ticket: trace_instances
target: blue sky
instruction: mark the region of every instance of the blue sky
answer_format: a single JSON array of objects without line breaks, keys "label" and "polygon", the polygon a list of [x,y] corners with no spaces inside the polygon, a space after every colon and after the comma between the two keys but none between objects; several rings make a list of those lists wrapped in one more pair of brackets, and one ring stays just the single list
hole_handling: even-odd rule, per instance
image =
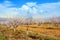
[{"label": "blue sky", "polygon": [[3,3],[5,1],[9,1],[13,3],[14,4],[16,5],[13,7],[19,7],[28,2],[36,2],[38,4],[49,3],[60,2],[60,0],[0,0],[0,3]]},{"label": "blue sky", "polygon": [[58,17],[60,16],[60,0],[0,0],[0,17],[10,17],[8,18],[18,16],[26,18],[27,17],[33,16],[31,17],[36,18],[45,18]]}]

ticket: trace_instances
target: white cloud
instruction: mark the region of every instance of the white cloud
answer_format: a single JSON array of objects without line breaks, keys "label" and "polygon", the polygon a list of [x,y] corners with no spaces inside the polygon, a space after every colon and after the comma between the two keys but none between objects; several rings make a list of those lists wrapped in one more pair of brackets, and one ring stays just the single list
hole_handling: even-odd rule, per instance
[{"label": "white cloud", "polygon": [[14,5],[15,4],[11,4],[13,3],[9,1],[5,1],[1,4],[3,4],[3,6],[10,7]]},{"label": "white cloud", "polygon": [[32,3],[34,2],[32,2],[26,3],[27,6],[32,7],[36,6],[36,2]]},{"label": "white cloud", "polygon": [[13,8],[10,6],[14,6],[10,3],[12,2],[6,1],[5,2],[0,4],[0,17],[13,17],[17,15],[18,15],[17,8]]},{"label": "white cloud", "polygon": [[[59,12],[60,8],[60,2],[52,3],[46,3],[42,4],[30,3],[31,2],[27,3],[24,5],[29,7],[29,11],[31,15],[35,18],[45,18],[52,17],[56,17],[60,16],[60,10]],[[25,11],[27,11],[26,9]],[[27,4],[28,4],[28,5],[27,6]],[[30,4],[31,4],[31,5],[30,6]]]},{"label": "white cloud", "polygon": [[42,16],[51,17],[55,17],[60,16],[60,10],[59,12],[60,8],[60,2],[55,2],[57,3],[49,3],[41,4],[40,7],[37,8],[41,8],[38,10],[42,9],[40,10],[44,10],[44,14],[46,14]]}]

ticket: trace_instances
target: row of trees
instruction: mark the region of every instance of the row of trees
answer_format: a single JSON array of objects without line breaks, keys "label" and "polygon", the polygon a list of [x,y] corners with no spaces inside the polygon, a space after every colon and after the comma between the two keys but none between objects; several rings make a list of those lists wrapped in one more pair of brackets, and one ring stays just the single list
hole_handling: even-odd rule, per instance
[{"label": "row of trees", "polygon": [[[14,32],[15,32],[17,27],[22,24],[24,24],[24,23],[24,21],[26,25],[29,25],[27,27],[27,31],[30,24],[34,24],[32,18],[33,17],[26,18],[26,22],[24,20],[23,22],[24,18],[23,17],[19,18],[21,17],[17,17],[15,18],[8,18],[7,21],[2,24],[0,22],[0,25],[4,26],[2,25],[9,27],[13,26],[12,27],[14,28]],[[37,22],[39,23],[34,23],[39,25],[42,24],[50,24],[48,23],[52,24],[50,22],[42,23],[41,23]],[[56,25],[58,24],[54,23],[52,23]]]}]

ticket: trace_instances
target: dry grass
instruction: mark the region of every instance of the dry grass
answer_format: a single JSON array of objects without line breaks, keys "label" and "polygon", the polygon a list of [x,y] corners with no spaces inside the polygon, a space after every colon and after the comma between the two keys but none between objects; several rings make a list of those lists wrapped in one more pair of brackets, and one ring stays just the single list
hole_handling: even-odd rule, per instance
[{"label": "dry grass", "polygon": [[[28,30],[29,28],[28,32],[40,34],[47,36],[49,36],[55,38],[59,38],[60,40],[60,26],[58,27],[54,26],[54,24],[43,24],[39,26],[37,25],[29,25],[29,26]],[[27,28],[25,24],[24,26],[20,26],[16,29],[21,30],[25,30],[25,32]]]},{"label": "dry grass", "polygon": [[[28,39],[29,40],[36,40],[34,39],[39,40],[44,40],[42,39],[47,40],[55,40],[55,39],[59,40],[60,40],[60,25],[59,23],[58,27],[53,24],[43,24],[39,25],[33,24],[35,25],[28,25],[29,27],[28,26],[28,31],[27,30],[27,25],[20,25],[20,26],[15,29],[17,29],[15,33],[13,30],[13,27],[9,28],[4,27],[0,27],[0,30],[5,29],[3,31],[6,33],[4,35],[9,37],[10,40],[26,40],[28,36]],[[27,36],[26,32],[28,32],[28,34]],[[2,31],[2,33],[3,33],[3,32]],[[54,39],[53,39],[53,38],[54,38]]]}]

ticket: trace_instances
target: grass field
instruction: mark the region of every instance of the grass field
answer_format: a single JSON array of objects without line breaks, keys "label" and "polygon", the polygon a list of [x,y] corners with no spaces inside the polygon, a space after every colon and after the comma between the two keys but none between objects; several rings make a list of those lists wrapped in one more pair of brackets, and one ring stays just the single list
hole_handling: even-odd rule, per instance
[{"label": "grass field", "polygon": [[[5,38],[5,40],[60,40],[60,24],[57,25],[53,24],[41,24],[39,25],[36,24],[32,25],[21,25],[18,27],[17,27],[15,32],[13,31],[13,27],[9,28],[5,27],[0,27],[0,31],[1,29],[2,31],[0,34],[1,35],[5,36]],[[0,36],[0,40],[3,40],[4,38],[4,37],[2,37]],[[28,31],[27,29],[28,27]]]}]

